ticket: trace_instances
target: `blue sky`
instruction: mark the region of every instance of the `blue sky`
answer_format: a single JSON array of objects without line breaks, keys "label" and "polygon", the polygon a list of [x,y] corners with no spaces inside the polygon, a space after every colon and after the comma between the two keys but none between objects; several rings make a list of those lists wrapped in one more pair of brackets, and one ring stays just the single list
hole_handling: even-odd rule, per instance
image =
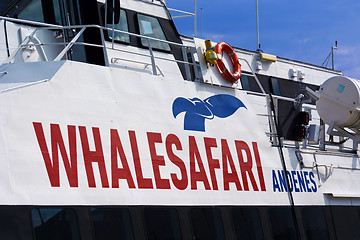
[{"label": "blue sky", "polygon": [[[338,49],[334,51],[335,69],[343,71],[344,75],[360,80],[360,0],[290,0],[259,0],[259,6],[260,42],[262,51],[279,56],[318,65],[322,64],[330,52],[333,45],[338,41]],[[210,0],[197,0],[197,36],[201,38],[201,7],[202,9],[202,37],[214,41],[225,41],[234,46],[251,50],[257,50],[256,25],[256,0],[224,0],[220,1]],[[194,32],[193,18],[177,18],[175,22],[180,33],[184,35],[193,36]],[[194,0],[165,0],[168,7],[186,11],[194,12]],[[327,66],[331,68],[331,63]]]}]

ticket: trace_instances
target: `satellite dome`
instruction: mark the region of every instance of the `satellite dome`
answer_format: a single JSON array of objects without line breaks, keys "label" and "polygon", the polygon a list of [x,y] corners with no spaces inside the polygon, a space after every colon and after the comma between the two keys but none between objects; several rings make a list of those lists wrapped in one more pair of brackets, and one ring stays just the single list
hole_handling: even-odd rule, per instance
[{"label": "satellite dome", "polygon": [[329,125],[334,123],[334,126],[341,127],[355,128],[360,129],[360,81],[352,78],[341,76],[337,76],[328,79],[321,85],[319,91],[320,99],[316,102],[317,110],[321,118]]}]

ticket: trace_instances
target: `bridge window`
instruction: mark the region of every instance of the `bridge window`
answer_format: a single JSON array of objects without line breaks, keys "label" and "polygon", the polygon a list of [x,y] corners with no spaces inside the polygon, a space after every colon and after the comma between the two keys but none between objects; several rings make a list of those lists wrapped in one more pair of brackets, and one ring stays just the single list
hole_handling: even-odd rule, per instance
[{"label": "bridge window", "polygon": [[202,240],[221,240],[225,239],[223,225],[220,210],[217,208],[212,208],[193,208],[190,210],[191,220],[193,231],[193,239]]},{"label": "bridge window", "polygon": [[95,240],[113,240],[118,239],[129,240],[133,240],[134,238],[133,228],[130,214],[129,209],[125,208],[95,208],[91,210],[91,220],[92,220],[95,237]]},{"label": "bridge window", "polygon": [[76,213],[73,209],[53,208],[33,208],[32,211],[32,217],[33,229],[35,233],[36,240],[49,240],[47,239],[58,240],[66,239],[69,240],[80,240],[78,224]]},{"label": "bridge window", "polygon": [[272,93],[276,95],[281,96],[281,93],[278,79],[274,77],[271,77],[271,81]]},{"label": "bridge window", "polygon": [[42,5],[41,0],[33,0],[18,14],[18,18],[21,19],[34,21],[39,22],[44,22],[44,19]]},{"label": "bridge window", "polygon": [[147,239],[152,240],[162,240],[171,239],[178,240],[182,239],[182,237],[179,219],[178,213],[176,208],[144,208],[144,215],[147,237]]},{"label": "bridge window", "polygon": [[[140,34],[146,36],[163,40],[167,40],[159,22],[156,18],[140,14],[137,15],[140,32]],[[170,51],[170,48],[169,44],[161,42],[154,40],[150,40],[150,43],[152,48]],[[148,47],[149,45],[149,40],[141,37],[141,41],[142,45]]]},{"label": "bridge window", "polygon": [[251,90],[250,87],[248,76],[243,74],[242,76],[241,74],[240,80],[242,85],[242,89],[245,90]]},{"label": "bridge window", "polygon": [[233,223],[235,231],[236,239],[242,239],[247,240],[245,239],[254,240],[260,240],[264,239],[262,228],[262,225],[258,209],[254,208],[242,208],[238,207],[240,208],[234,208],[231,210]]},{"label": "bridge window", "polygon": [[[113,29],[128,32],[127,14],[126,13],[124,10],[120,10],[120,19],[119,23],[113,25],[112,23],[107,23],[107,27]],[[110,39],[114,39],[116,41],[125,42],[129,43],[130,41],[130,36],[127,34],[121,33],[114,31],[108,31],[108,36]]]}]

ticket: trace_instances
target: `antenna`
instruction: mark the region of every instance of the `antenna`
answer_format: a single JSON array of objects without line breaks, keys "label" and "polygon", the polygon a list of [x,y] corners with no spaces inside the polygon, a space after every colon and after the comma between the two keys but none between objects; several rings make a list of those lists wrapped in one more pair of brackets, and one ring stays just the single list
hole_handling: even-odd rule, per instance
[{"label": "antenna", "polygon": [[332,64],[332,68],[330,69],[334,70],[335,69],[334,66],[334,50],[337,50],[338,48],[338,43],[339,42],[335,41],[335,46],[333,46],[332,45],[331,50],[329,54],[324,61],[321,66],[322,67],[326,67],[326,69],[331,59]]},{"label": "antenna", "polygon": [[257,51],[259,52],[261,51],[260,47],[259,36],[259,25],[258,10],[258,0],[256,0],[256,17],[257,33]]},{"label": "antenna", "polygon": [[201,22],[200,20],[201,24],[200,22],[201,28],[201,39],[203,36],[203,10],[201,7],[200,11],[201,9]]},{"label": "antenna", "polygon": [[194,18],[194,37],[196,37],[197,31],[196,27],[197,23],[197,18],[196,14],[197,16],[196,4],[196,0],[194,0],[194,15],[195,13]]}]

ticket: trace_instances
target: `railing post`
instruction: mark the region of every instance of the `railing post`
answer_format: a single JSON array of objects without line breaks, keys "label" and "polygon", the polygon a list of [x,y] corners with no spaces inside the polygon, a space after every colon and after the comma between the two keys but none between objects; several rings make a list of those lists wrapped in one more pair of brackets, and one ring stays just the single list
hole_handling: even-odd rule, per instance
[{"label": "railing post", "polygon": [[85,30],[86,28],[87,27],[83,27],[71,41],[58,55],[54,60],[54,61],[58,61],[61,60],[61,59],[65,54],[73,45],[79,38]]},{"label": "railing post", "polygon": [[150,39],[148,39],[149,50],[151,58],[151,62],[153,73],[153,75],[157,75],[157,71],[156,67],[155,60],[152,48],[150,43]]},{"label": "railing post", "polygon": [[103,29],[99,28],[100,33],[101,37],[101,38],[103,49],[104,56],[105,66],[109,66],[109,61],[107,53],[106,45],[104,35]]}]

